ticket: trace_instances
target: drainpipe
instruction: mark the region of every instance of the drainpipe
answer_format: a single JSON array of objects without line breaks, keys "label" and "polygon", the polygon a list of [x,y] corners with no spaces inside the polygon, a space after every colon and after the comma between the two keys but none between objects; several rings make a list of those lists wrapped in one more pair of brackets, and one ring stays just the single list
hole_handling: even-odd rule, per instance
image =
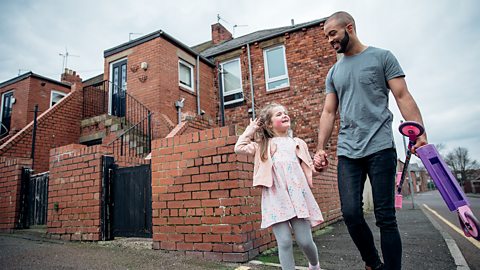
[{"label": "drainpipe", "polygon": [[184,103],[185,98],[180,99],[182,100],[175,101],[175,106],[177,110],[178,116],[178,124],[182,123],[181,122],[181,109],[182,107],[183,109]]},{"label": "drainpipe", "polygon": [[224,126],[225,124],[224,117],[225,119],[224,103],[223,90],[223,86],[222,82],[223,72],[220,66],[218,68],[218,77],[219,83],[218,81],[219,89],[220,107],[220,120],[221,126]]},{"label": "drainpipe", "polygon": [[197,73],[196,80],[197,99],[197,115],[199,115],[201,114],[200,99],[200,66],[199,55],[197,55],[196,60]]},{"label": "drainpipe", "polygon": [[248,64],[249,72],[250,84],[251,96],[252,108],[251,106],[252,114],[252,119],[255,119],[255,110],[254,93],[254,89],[252,73],[251,61],[250,48],[249,44],[247,42],[247,48]]}]

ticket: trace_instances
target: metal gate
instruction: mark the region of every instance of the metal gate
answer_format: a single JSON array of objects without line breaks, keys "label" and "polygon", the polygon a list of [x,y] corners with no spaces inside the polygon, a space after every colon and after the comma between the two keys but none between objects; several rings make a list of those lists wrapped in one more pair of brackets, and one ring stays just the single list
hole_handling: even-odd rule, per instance
[{"label": "metal gate", "polygon": [[48,189],[49,173],[47,172],[34,175],[31,175],[31,168],[22,168],[21,203],[20,220],[19,225],[23,228],[27,228],[38,225],[46,225],[47,220],[48,198]]},{"label": "metal gate", "polygon": [[152,237],[152,225],[151,172],[150,165],[143,165],[131,167],[120,168],[116,165],[112,163],[113,159],[108,160],[109,156],[104,158],[104,170],[107,169],[108,173],[104,175],[104,191],[102,195],[102,200],[105,206],[102,216],[103,237],[105,240],[117,237]]}]

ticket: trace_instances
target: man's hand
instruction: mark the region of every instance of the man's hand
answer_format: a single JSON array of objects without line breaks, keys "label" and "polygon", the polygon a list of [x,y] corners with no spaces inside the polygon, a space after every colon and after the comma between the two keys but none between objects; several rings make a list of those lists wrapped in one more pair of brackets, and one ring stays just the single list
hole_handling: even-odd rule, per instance
[{"label": "man's hand", "polygon": [[423,134],[423,135],[417,138],[416,143],[412,148],[411,151],[413,154],[416,154],[416,149],[418,149],[418,148],[427,144],[428,144],[428,142],[425,134]]},{"label": "man's hand", "polygon": [[314,156],[314,166],[317,171],[318,171],[322,170],[328,166],[328,160],[327,158],[328,156],[324,149],[319,149]]}]

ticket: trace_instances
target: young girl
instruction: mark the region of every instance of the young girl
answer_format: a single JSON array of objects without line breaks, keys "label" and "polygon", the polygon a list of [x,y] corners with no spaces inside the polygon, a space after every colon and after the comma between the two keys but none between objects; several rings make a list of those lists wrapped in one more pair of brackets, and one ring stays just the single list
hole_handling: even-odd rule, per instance
[{"label": "young girl", "polygon": [[[286,110],[283,106],[275,103],[268,105],[262,109],[257,119],[250,120],[250,124],[239,138],[235,146],[235,153],[240,154],[254,155],[254,169],[253,186],[262,186],[262,217],[261,228],[267,228],[271,225],[278,245],[280,263],[284,270],[296,269],[293,254],[291,229],[293,229],[296,241],[306,256],[309,262],[309,270],[320,270],[317,248],[313,240],[311,228],[323,222],[323,217],[319,207],[310,189],[312,182],[313,163],[306,144],[302,139],[289,137],[290,119]],[[258,131],[258,142],[252,141],[254,134]]]}]

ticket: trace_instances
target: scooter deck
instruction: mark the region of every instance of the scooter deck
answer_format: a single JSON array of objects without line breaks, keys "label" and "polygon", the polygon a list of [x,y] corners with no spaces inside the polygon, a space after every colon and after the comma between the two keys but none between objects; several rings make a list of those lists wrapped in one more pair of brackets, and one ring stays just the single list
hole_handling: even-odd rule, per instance
[{"label": "scooter deck", "polygon": [[450,211],[454,211],[462,206],[468,205],[467,199],[457,181],[444,161],[438,152],[435,146],[431,144],[428,144],[421,147],[416,150],[426,169],[432,178],[441,195],[446,203]]}]

